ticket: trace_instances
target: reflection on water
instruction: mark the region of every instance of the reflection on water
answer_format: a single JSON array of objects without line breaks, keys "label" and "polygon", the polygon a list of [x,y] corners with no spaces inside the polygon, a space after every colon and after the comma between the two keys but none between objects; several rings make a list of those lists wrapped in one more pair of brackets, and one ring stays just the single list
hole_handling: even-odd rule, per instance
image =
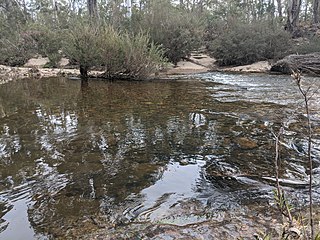
[{"label": "reflection on water", "polygon": [[[133,221],[148,221],[146,220],[156,221],[159,219],[163,219],[170,216],[170,209],[177,205],[179,201],[187,200],[192,198],[197,188],[197,182],[200,177],[201,167],[203,167],[205,163],[204,161],[198,161],[197,163],[181,167],[179,163],[173,163],[169,164],[166,170],[158,181],[153,185],[142,190],[140,194],[143,200],[141,204],[132,209],[128,209],[125,213],[126,217]],[[130,196],[134,198],[138,196]]]},{"label": "reflection on water", "polygon": [[[210,220],[221,222],[221,215],[226,216],[239,209],[246,209],[254,203],[265,204],[272,200],[272,189],[274,185],[274,172],[272,167],[274,156],[274,144],[272,140],[272,130],[276,131],[282,124],[285,128],[282,179],[288,190],[298,194],[302,203],[307,197],[305,184],[308,179],[308,171],[303,154],[306,148],[306,142],[303,137],[304,118],[297,106],[302,102],[290,77],[257,75],[202,74],[197,80],[140,82],[103,82],[95,79],[87,84],[62,78],[44,79],[29,79],[0,85],[0,239],[21,239],[20,233],[25,239],[73,236],[80,236],[98,228],[125,224],[131,222],[158,222],[182,225]],[[319,139],[315,136],[313,154],[315,161],[315,179],[318,179]],[[319,125],[318,114],[314,111],[313,115],[316,132]],[[315,197],[319,199],[320,190],[316,182]],[[311,109],[316,110],[318,106],[317,95]]]}]

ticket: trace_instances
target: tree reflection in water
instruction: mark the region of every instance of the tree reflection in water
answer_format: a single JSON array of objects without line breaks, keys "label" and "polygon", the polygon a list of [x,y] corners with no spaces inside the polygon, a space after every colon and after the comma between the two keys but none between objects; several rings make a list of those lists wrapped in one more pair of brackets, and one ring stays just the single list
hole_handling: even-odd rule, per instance
[{"label": "tree reflection in water", "polygon": [[[105,225],[120,224],[130,221],[157,221],[176,213],[176,206],[192,199],[199,200],[208,211],[234,208],[252,199],[264,198],[270,191],[270,184],[262,179],[263,176],[274,176],[269,164],[273,161],[271,134],[264,124],[266,118],[280,109],[279,119],[284,113],[282,105],[242,101],[233,102],[215,100],[215,94],[221,96],[219,90],[214,90],[217,84],[203,81],[111,82],[92,80],[88,82],[68,80],[63,78],[37,80],[29,79],[0,86],[1,131],[0,148],[1,167],[0,174],[0,207],[2,217],[14,205],[17,198],[25,199],[28,206],[28,218],[36,233],[55,236],[81,234]],[[253,139],[257,146],[254,150],[239,145],[239,138]],[[238,120],[245,113],[248,118]],[[268,119],[278,124],[277,119]],[[261,111],[260,115],[252,114]],[[188,186],[186,191],[182,186]],[[289,169],[294,167],[288,164]]]}]

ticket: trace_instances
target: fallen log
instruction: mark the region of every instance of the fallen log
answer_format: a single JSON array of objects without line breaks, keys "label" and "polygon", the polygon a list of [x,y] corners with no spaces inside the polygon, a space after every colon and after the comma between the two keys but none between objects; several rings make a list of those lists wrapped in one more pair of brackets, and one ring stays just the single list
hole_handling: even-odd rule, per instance
[{"label": "fallen log", "polygon": [[316,52],[316,53],[307,54],[303,55],[290,55],[278,61],[273,65],[272,66],[270,70],[272,72],[278,72],[286,74],[291,74],[293,69],[293,71],[298,71],[309,74],[314,75],[320,76],[320,52]]}]

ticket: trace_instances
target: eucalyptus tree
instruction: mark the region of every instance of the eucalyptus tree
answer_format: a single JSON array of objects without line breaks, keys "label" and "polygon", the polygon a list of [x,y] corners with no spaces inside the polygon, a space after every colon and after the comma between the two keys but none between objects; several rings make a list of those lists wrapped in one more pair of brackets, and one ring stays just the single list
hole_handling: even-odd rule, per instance
[{"label": "eucalyptus tree", "polygon": [[319,0],[314,0],[313,5],[313,22],[314,24],[318,24],[319,22]]},{"label": "eucalyptus tree", "polygon": [[287,17],[286,29],[290,32],[294,34],[297,29],[299,21],[299,17],[300,13],[302,0],[288,0]]},{"label": "eucalyptus tree", "polygon": [[90,17],[95,18],[98,16],[97,1],[98,0],[87,0],[87,4],[88,12]]},{"label": "eucalyptus tree", "polygon": [[282,10],[282,1],[281,0],[277,0],[277,6],[278,16],[280,20],[281,22],[283,17]]}]

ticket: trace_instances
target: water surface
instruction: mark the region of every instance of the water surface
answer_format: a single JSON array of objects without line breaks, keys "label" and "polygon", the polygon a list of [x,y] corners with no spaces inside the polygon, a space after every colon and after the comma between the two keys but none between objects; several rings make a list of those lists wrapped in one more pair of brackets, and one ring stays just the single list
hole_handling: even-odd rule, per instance
[{"label": "water surface", "polygon": [[[220,223],[234,231],[232,219],[236,216],[244,223],[250,225],[257,221],[251,216],[256,211],[266,219],[266,209],[272,210],[274,182],[274,141],[272,133],[284,126],[281,179],[286,189],[297,204],[304,205],[307,201],[308,170],[304,154],[306,150],[305,129],[305,119],[302,99],[292,79],[286,76],[250,75],[238,75],[210,73],[195,76],[187,80],[139,82],[105,82],[91,79],[88,84],[63,78],[39,79],[27,79],[0,85],[0,239],[45,239],[83,236],[100,228],[119,226],[135,223],[162,223],[183,226],[209,221]],[[315,165],[315,199],[320,201],[319,174],[319,122],[318,107],[319,94],[315,92],[311,107],[315,132],[313,154]],[[316,90],[320,84],[318,79],[306,78]]]}]

